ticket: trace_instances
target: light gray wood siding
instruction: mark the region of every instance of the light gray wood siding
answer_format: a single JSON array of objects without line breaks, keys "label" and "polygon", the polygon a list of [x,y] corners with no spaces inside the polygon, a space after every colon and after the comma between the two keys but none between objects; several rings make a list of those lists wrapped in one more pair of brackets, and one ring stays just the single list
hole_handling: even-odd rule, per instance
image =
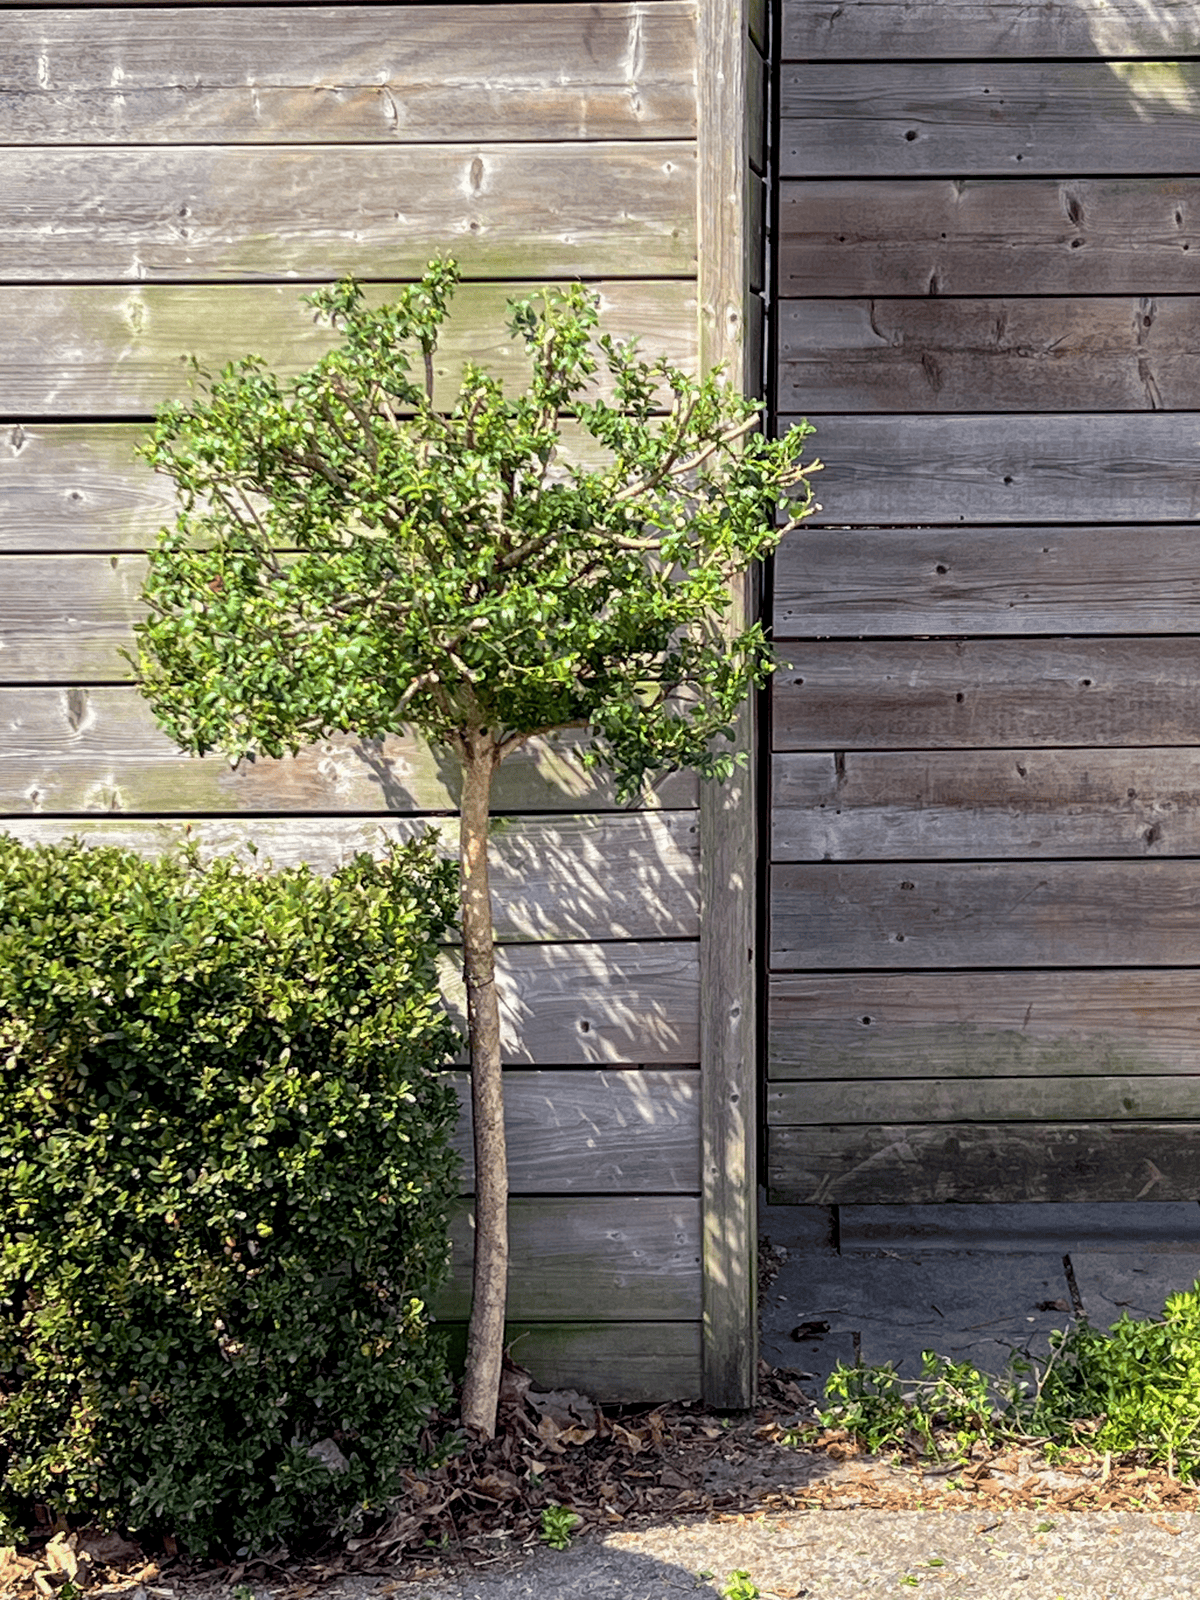
[{"label": "light gray wood siding", "polygon": [[799,1203],[1199,1198],[1200,882],[1200,394],[1194,323],[1200,204],[1194,156],[1200,123],[1200,39],[1194,6],[1121,0],[978,4],[973,0],[783,0],[776,401],[783,422],[806,412],[817,426],[822,512],[787,541],[775,564],[774,623],[783,660],[773,687],[767,1155],[772,1198]]},{"label": "light gray wood siding", "polygon": [[468,144],[478,140],[689,140],[695,137],[694,14],[689,0],[655,0],[642,5],[597,4],[585,15],[572,3],[504,4],[482,8],[470,4],[217,6],[198,0],[186,6],[124,10],[98,7],[17,9],[6,12],[0,131],[6,144],[97,144],[212,144],[215,135],[234,143],[337,142]]},{"label": "light gray wood siding", "polygon": [[[454,253],[466,276],[436,365],[439,398],[449,398],[467,357],[519,383],[524,358],[505,330],[505,299],[538,285],[582,277],[600,292],[604,327],[694,370],[700,358],[697,262],[697,13],[691,0],[602,0],[602,4],[39,6],[7,11],[0,80],[0,626],[0,825],[31,841],[77,836],[157,852],[188,833],[208,853],[255,843],[273,860],[324,867],[432,824],[454,849],[456,772],[417,739],[328,739],[290,759],[242,766],[187,758],[156,730],[125,662],[147,548],[173,513],[170,489],[133,450],[158,405],[186,392],[191,354],[210,368],[253,350],[285,374],[309,365],[329,344],[300,297],[313,285],[352,270],[380,302],[439,253]],[[702,1383],[699,785],[691,777],[667,777],[634,809],[619,808],[604,777],[583,772],[570,739],[534,744],[499,775],[494,853],[513,1184],[512,1340],[536,1378],[622,1401],[699,1396]],[[452,1325],[466,1315],[470,1259],[469,1192],[456,1223],[455,1278],[436,1308]],[[443,988],[452,1013],[462,1016],[462,984],[447,950]]]}]

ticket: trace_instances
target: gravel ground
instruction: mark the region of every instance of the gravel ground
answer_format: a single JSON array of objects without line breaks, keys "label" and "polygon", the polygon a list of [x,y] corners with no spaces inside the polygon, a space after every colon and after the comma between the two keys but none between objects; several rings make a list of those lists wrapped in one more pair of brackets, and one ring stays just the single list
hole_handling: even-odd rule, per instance
[{"label": "gravel ground", "polygon": [[[1200,1526],[1195,1513],[1071,1513],[891,1512],[862,1509],[743,1517],[619,1533],[559,1553],[543,1549],[516,1569],[480,1573],[461,1581],[405,1582],[358,1578],[321,1586],[320,1600],[633,1600],[668,1600],[675,1595],[718,1595],[735,1572],[746,1572],[764,1600],[859,1600],[924,1594],[964,1600],[1182,1600],[1200,1594]],[[254,1585],[256,1600],[266,1600],[272,1589]]]},{"label": "gravel ground", "polygon": [[[1171,1600],[1200,1593],[1200,1527],[1193,1514],[1155,1517],[1134,1513],[1094,1513],[982,1515],[978,1512],[899,1512],[848,1510],[768,1517],[741,1524],[706,1524],[684,1529],[657,1529],[609,1540],[609,1547],[656,1560],[662,1576],[712,1571],[719,1586],[735,1568],[747,1571],[764,1594],[837,1600],[921,1592],[977,1600],[1019,1596],[1027,1600]],[[621,1600],[671,1591],[663,1586],[626,1589]],[[548,1600],[556,1591],[547,1583],[540,1592]],[[605,1592],[581,1588],[580,1598]]]}]

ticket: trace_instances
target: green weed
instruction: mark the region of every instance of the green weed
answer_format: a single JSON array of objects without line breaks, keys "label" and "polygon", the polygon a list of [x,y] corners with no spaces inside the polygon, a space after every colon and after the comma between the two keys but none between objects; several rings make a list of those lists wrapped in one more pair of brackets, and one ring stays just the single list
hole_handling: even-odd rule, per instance
[{"label": "green weed", "polygon": [[760,1600],[761,1592],[747,1569],[737,1569],[732,1571],[726,1583],[719,1592],[724,1600]]},{"label": "green weed", "polygon": [[1105,1332],[1082,1320],[1067,1330],[1050,1333],[1050,1357],[1042,1363],[1025,1354],[1015,1357],[1002,1378],[989,1377],[967,1362],[956,1362],[925,1351],[919,1380],[902,1380],[893,1364],[837,1366],[826,1384],[827,1407],[819,1413],[823,1426],[848,1430],[872,1454],[909,1450],[939,1459],[958,1460],[978,1442],[993,1448],[1003,1441],[1038,1442],[1052,1461],[1082,1446],[1119,1455],[1136,1451],[1188,1483],[1200,1475],[1200,1281],[1190,1289],[1167,1297],[1161,1319],[1134,1322],[1126,1313]]},{"label": "green weed", "polygon": [[541,1515],[541,1528],[540,1537],[551,1549],[564,1550],[570,1546],[574,1529],[580,1524],[581,1519],[575,1512],[554,1503],[543,1508]]}]

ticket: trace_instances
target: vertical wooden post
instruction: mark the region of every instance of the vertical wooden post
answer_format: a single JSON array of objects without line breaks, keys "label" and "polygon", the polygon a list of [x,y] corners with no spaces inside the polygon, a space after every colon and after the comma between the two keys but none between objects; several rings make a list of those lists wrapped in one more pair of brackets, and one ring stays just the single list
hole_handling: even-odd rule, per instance
[{"label": "vertical wooden post", "polygon": [[[744,1408],[753,1403],[757,1361],[756,1270],[756,811],[753,708],[748,703],[738,722],[738,744],[748,752],[748,764],[724,784],[702,784],[700,806],[702,919],[700,939],[703,1177],[703,1374],[705,1401],[715,1407]],[[747,148],[747,0],[698,0],[698,292],[702,369],[724,362],[730,383],[744,385],[748,285],[746,224]],[[752,605],[749,588],[739,585],[729,623],[740,629]]]}]

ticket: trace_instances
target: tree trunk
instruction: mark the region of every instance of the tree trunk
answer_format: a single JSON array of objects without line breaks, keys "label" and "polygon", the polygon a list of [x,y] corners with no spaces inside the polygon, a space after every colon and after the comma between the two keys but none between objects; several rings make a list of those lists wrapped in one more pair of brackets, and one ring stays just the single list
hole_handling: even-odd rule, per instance
[{"label": "tree trunk", "polygon": [[460,833],[460,882],[464,968],[470,1048],[475,1167],[475,1224],[473,1294],[461,1415],[463,1426],[482,1439],[494,1436],[502,1364],[508,1269],[508,1186],[501,1064],[499,1007],[494,974],[494,933],[488,869],[488,836],[491,784],[499,755],[493,737],[483,729],[464,738],[461,752],[463,768]]}]

